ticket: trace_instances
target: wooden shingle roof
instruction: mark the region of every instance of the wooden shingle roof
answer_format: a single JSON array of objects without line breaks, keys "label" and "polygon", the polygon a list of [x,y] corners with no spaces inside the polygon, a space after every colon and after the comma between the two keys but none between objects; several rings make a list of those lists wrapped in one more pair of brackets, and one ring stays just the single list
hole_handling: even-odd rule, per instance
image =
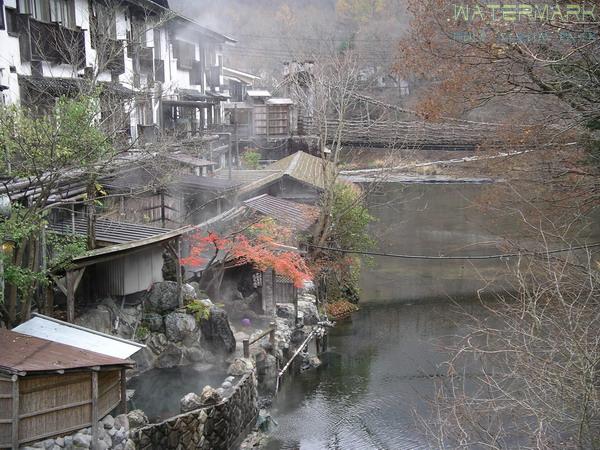
[{"label": "wooden shingle roof", "polygon": [[325,174],[333,176],[334,171],[331,163],[319,157],[314,156],[304,152],[299,151],[268,166],[266,170],[282,171],[283,175],[312,186],[323,191],[327,183]]}]

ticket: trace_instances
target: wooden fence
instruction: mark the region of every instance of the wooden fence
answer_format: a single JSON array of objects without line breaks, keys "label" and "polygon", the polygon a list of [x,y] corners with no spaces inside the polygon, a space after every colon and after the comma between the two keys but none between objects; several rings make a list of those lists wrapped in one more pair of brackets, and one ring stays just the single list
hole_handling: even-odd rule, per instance
[{"label": "wooden fence", "polygon": [[123,392],[121,378],[125,372],[120,369],[103,371],[86,371],[58,374],[0,377],[0,448],[16,448],[22,444],[68,434],[87,427],[107,414],[119,405]]}]

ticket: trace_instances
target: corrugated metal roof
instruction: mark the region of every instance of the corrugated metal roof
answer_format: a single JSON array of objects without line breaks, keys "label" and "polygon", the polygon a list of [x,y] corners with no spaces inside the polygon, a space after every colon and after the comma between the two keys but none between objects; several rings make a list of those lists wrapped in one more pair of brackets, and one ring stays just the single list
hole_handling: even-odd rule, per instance
[{"label": "corrugated metal roof", "polygon": [[326,178],[326,174],[333,176],[334,172],[331,163],[319,157],[314,156],[304,152],[299,151],[266,167],[266,170],[279,170],[283,171],[285,175],[302,182],[313,186],[321,190],[325,190]]},{"label": "corrugated metal roof", "polygon": [[133,365],[133,361],[114,357],[32,336],[0,328],[0,370],[13,374],[24,372],[28,373],[87,368],[98,366],[128,366]]},{"label": "corrugated metal roof", "polygon": [[[119,244],[161,235],[171,231],[168,229],[124,222],[118,222],[100,218],[96,222],[96,239],[99,241],[114,244]],[[87,236],[87,220],[83,217],[75,217],[74,222],[75,227],[73,232],[73,220],[69,219],[56,223],[49,223],[48,230],[61,234],[74,234],[82,236]]]},{"label": "corrugated metal roof", "polygon": [[193,230],[194,226],[187,226],[174,230],[169,230],[165,233],[139,240],[114,245],[89,251],[80,256],[73,258],[73,268],[79,268],[114,259],[129,253],[137,251],[143,248],[159,244],[176,238]]},{"label": "corrugated metal roof", "polygon": [[264,194],[250,199],[243,202],[246,206],[287,225],[289,225],[300,231],[304,231],[311,227],[315,222],[319,213],[319,208],[271,196],[267,194]]},{"label": "corrugated metal roof", "polygon": [[212,166],[217,164],[206,159],[200,158],[185,154],[171,154],[167,158],[174,160],[197,167]]},{"label": "corrugated metal roof", "polygon": [[176,184],[184,188],[195,190],[204,190],[214,192],[222,192],[234,189],[238,187],[242,184],[240,181],[234,179],[230,180],[225,178],[217,177],[209,177],[190,175],[183,175],[177,178]]},{"label": "corrugated metal roof", "polygon": [[25,322],[12,330],[14,331],[31,336],[48,340],[117,358],[126,359],[145,347],[145,345],[132,341],[109,335],[90,329],[39,314],[34,313],[33,318]]}]

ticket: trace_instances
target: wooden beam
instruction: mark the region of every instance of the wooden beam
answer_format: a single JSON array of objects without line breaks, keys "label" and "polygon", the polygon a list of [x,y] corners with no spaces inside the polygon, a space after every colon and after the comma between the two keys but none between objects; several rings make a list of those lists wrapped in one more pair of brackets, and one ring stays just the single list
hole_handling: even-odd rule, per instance
[{"label": "wooden beam", "polygon": [[66,285],[67,307],[67,321],[73,324],[75,317],[75,294],[83,275],[85,271],[85,267],[78,269],[70,270],[66,272]]},{"label": "wooden beam", "polygon": [[85,266],[80,269],[76,270],[76,275],[74,283],[74,291],[76,291],[84,274],[86,268]]},{"label": "wooden beam", "polygon": [[98,411],[98,372],[94,370],[91,373],[91,392],[92,412],[91,424],[92,422],[91,434],[92,438],[91,443],[91,449],[96,450],[98,447],[98,424],[99,420]]},{"label": "wooden beam", "polygon": [[65,283],[62,282],[58,277],[53,274],[49,275],[66,297],[67,293],[67,289]]},{"label": "wooden beam", "polygon": [[126,369],[122,368],[120,372],[120,408],[121,414],[127,414],[128,410],[127,405],[127,398],[126,375]]},{"label": "wooden beam", "polygon": [[18,450],[19,446],[19,379],[17,375],[12,376],[12,438],[12,450]]},{"label": "wooden beam", "polygon": [[73,323],[75,318],[75,274],[71,271],[67,271],[66,276],[66,286],[67,290],[66,294],[67,300],[67,322]]}]

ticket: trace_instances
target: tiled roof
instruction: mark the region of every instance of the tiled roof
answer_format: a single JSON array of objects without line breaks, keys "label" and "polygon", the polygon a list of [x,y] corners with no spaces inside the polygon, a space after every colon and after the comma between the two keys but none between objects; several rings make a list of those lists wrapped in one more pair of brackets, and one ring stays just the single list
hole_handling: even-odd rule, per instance
[{"label": "tiled roof", "polygon": [[[96,222],[96,239],[99,241],[114,244],[118,244],[135,241],[164,234],[172,230],[139,224],[113,221],[105,219],[98,218]],[[83,217],[77,217],[73,220],[69,219],[56,223],[51,223],[47,226],[49,230],[63,235],[74,234],[81,236],[87,236],[87,220]],[[74,223],[74,232],[73,229],[73,221]]]},{"label": "tiled roof", "polygon": [[85,368],[99,366],[129,366],[134,362],[105,355],[63,344],[3,329],[0,329],[0,366],[0,370],[10,373],[31,372],[41,372]]},{"label": "tiled roof", "polygon": [[265,194],[247,200],[242,203],[248,207],[287,225],[289,225],[300,231],[304,231],[311,227],[316,221],[319,211],[317,207],[307,205],[279,198]]},{"label": "tiled roof", "polygon": [[299,181],[313,186],[324,191],[326,184],[326,171],[333,177],[333,169],[330,163],[319,157],[313,156],[305,152],[299,151],[268,166],[265,170],[278,170],[283,171],[284,175]]}]

